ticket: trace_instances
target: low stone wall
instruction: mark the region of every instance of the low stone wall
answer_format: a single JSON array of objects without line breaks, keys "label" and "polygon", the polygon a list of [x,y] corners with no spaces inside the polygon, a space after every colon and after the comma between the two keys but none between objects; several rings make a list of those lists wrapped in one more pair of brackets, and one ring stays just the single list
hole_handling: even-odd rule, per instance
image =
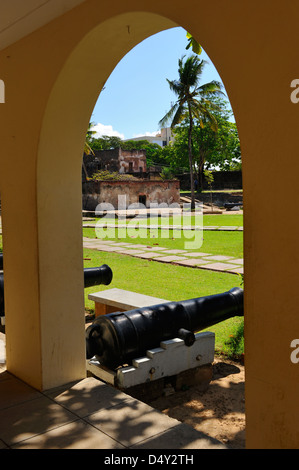
[{"label": "low stone wall", "polygon": [[[237,189],[242,189],[242,171],[214,171],[212,172],[214,180],[212,184],[212,190]],[[182,190],[190,190],[190,176],[187,172],[186,174],[177,177],[181,180],[180,181]],[[210,189],[208,184],[206,180],[204,180],[204,189]],[[197,179],[197,174],[193,176]]]},{"label": "low stone wall", "polygon": [[137,181],[89,181],[82,184],[82,205],[84,210],[94,211],[99,203],[108,203],[112,205],[115,210],[119,208],[119,196],[121,196],[122,203],[125,202],[125,206],[120,207],[122,210],[133,204],[142,204],[147,207],[154,203],[159,204],[165,203],[168,205],[175,203],[179,204],[180,200],[180,182],[176,180],[159,181],[153,180],[141,180]]}]

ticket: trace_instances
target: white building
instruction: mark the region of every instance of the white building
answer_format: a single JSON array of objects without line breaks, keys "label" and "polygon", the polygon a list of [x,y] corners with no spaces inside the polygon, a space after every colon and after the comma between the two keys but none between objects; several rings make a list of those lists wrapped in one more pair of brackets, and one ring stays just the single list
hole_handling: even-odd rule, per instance
[{"label": "white building", "polygon": [[161,147],[165,147],[167,144],[168,146],[171,141],[174,141],[174,137],[173,135],[170,127],[166,128],[162,128],[156,135],[148,135],[140,136],[129,139],[124,140],[125,142],[128,141],[137,141],[146,140],[151,143],[155,143],[161,146]]}]

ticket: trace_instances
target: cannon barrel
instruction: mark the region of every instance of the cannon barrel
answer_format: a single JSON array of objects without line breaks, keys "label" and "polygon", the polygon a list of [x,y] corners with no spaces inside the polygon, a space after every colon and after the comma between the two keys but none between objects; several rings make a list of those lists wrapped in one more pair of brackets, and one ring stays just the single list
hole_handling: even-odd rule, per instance
[{"label": "cannon barrel", "polygon": [[123,312],[117,312],[99,316],[94,321],[86,330],[86,354],[88,359],[95,356],[102,365],[113,369],[124,364],[130,364],[132,359],[144,356],[147,350],[159,347],[160,342],[177,337],[184,339],[187,346],[191,346],[195,340],[194,332],[200,331],[234,316],[243,316],[243,290],[236,287],[227,292],[219,294],[177,302],[170,302],[149,307],[145,307]]},{"label": "cannon barrel", "polygon": [[[84,269],[84,288],[90,287],[102,284],[104,285],[108,285],[111,283],[113,275],[111,268],[105,264],[99,267],[87,268]],[[5,316],[4,301],[4,278],[3,274],[0,274],[0,316]]]},{"label": "cannon barrel", "polygon": [[111,268],[107,265],[105,264],[99,267],[85,268],[84,271],[84,287],[91,287],[97,285],[103,284],[104,285],[108,285],[111,283],[113,275]]}]

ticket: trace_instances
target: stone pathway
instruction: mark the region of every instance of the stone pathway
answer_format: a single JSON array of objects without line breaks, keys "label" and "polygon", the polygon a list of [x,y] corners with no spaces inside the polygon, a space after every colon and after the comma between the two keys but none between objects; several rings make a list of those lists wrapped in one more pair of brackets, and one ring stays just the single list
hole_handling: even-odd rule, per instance
[{"label": "stone pathway", "polygon": [[243,274],[243,259],[229,256],[219,255],[214,255],[202,252],[194,252],[186,250],[173,250],[157,246],[152,247],[144,244],[140,244],[116,242],[109,240],[94,239],[83,237],[83,244],[84,248],[95,249],[100,251],[117,253],[131,256],[143,259],[150,259],[158,262],[175,264],[183,266],[209,270],[225,272],[233,274]]},{"label": "stone pathway", "polygon": [[130,223],[129,225],[125,224],[115,224],[111,223],[95,224],[85,222],[83,225],[84,228],[122,228],[126,227],[132,229],[156,229],[158,228],[164,230],[197,230],[220,231],[243,231],[243,226],[206,226],[200,227],[181,225],[152,225],[154,224],[146,225],[142,225],[139,223],[134,224]]}]

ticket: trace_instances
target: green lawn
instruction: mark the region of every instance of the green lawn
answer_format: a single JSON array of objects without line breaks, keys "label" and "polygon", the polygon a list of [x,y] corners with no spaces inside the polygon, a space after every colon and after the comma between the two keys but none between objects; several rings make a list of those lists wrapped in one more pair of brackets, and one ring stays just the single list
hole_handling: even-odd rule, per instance
[{"label": "green lawn", "polygon": [[[149,225],[179,225],[183,226],[184,224],[189,225],[194,225],[198,226],[199,220],[198,216],[177,215],[172,217],[154,217],[140,218],[136,217],[124,219],[119,219],[110,215],[111,216],[106,216],[89,221],[84,221],[83,225],[94,224],[97,222],[102,223],[121,225],[132,225],[138,224],[142,226]],[[240,227],[243,226],[243,216],[240,214],[214,214],[216,215],[208,214],[203,216],[203,226],[236,226]]]}]

